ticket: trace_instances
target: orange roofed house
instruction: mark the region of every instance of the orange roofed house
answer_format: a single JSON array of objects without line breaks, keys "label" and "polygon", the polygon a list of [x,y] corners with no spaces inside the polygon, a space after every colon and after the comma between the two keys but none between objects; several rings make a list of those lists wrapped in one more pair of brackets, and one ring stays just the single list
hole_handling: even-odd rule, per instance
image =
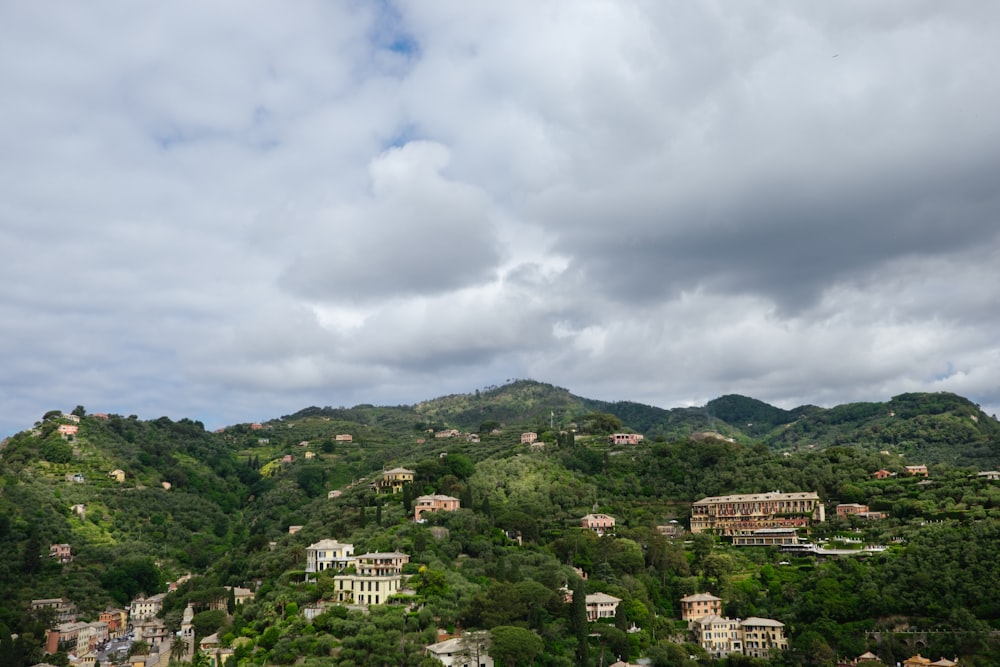
[{"label": "orange roofed house", "polygon": [[460,508],[460,503],[459,499],[445,495],[436,494],[434,495],[427,495],[418,497],[415,501],[414,510],[414,517],[416,521],[420,521],[423,514],[430,511],[454,511]]}]

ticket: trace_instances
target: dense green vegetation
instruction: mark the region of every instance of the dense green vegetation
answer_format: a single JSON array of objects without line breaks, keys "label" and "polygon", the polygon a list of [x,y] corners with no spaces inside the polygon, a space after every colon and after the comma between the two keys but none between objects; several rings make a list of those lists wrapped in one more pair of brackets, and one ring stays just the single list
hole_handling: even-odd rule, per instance
[{"label": "dense green vegetation", "polygon": [[[256,427],[247,424],[208,434],[198,421],[79,415],[79,433],[64,440],[57,427],[71,422],[57,410],[4,444],[0,461],[0,664],[16,667],[40,660],[40,637],[52,618],[26,613],[31,598],[66,597],[86,620],[139,594],[157,593],[186,573],[195,575],[167,597],[163,618],[175,630],[187,603],[195,606],[198,637],[219,630],[238,665],[430,665],[422,650],[443,629],[483,630],[499,664],[594,665],[646,655],[657,665],[713,664],[679,622],[679,597],[706,589],[723,598],[727,616],[765,616],[785,622],[792,649],[768,662],[733,657],[718,664],[831,665],[834,658],[874,650],[888,663],[910,656],[918,637],[924,654],[959,655],[971,666],[999,663],[1000,605],[989,594],[1000,582],[994,556],[1000,543],[1000,483],[976,477],[977,470],[998,468],[1000,425],[963,398],[947,394],[908,394],[880,403],[785,411],[745,397],[725,396],[702,408],[662,410],[636,404],[589,401],[545,384],[519,381],[467,395],[449,396],[412,407],[309,408]],[[815,528],[811,537],[845,548],[863,542],[888,546],[883,552],[820,561],[763,548],[737,548],[709,535],[666,537],[655,528],[673,521],[685,526],[691,501],[707,495],[769,491],[817,491],[831,510],[837,502],[859,502],[889,514],[883,521],[834,518]],[[361,611],[333,605],[309,621],[302,611],[334,592],[329,574],[304,582],[305,546],[326,537],[352,542],[357,552],[401,550],[412,556],[405,575],[414,594],[403,603]],[[580,618],[581,595],[602,591],[623,599],[618,618],[594,624]],[[401,465],[416,471],[415,483],[398,495],[375,495],[368,486],[382,468]],[[460,497],[463,509],[412,522],[412,499],[427,492]],[[579,528],[579,517],[596,510],[618,519],[616,533],[603,537]],[[256,588],[256,600],[226,613],[210,607],[227,596],[225,585]],[[643,432],[648,439],[640,446],[611,447],[606,433],[620,430]],[[50,543],[71,543],[75,560],[61,565],[46,556]],[[929,463],[932,484],[902,475],[907,463]],[[520,445],[520,432],[538,432],[543,450]],[[426,431],[446,428],[479,435],[437,438]],[[900,474],[882,481],[871,474],[882,467]],[[116,467],[127,474],[123,483],[108,476]],[[335,434],[351,434],[352,442],[335,441]],[[688,438],[708,430],[720,436]],[[79,472],[86,482],[66,481]]]}]

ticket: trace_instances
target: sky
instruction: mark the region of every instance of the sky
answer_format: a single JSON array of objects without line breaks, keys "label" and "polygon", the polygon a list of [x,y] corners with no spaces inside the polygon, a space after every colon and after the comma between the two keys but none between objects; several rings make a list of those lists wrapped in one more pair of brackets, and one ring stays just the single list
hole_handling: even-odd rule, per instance
[{"label": "sky", "polygon": [[735,392],[785,407],[882,400],[909,391],[952,391],[1000,413],[1000,3],[926,0],[759,1],[615,0],[240,1],[147,3],[9,0],[0,11],[0,437],[21,431],[54,409],[199,419],[211,428],[278,417],[312,405],[405,404],[525,378],[551,383],[588,398],[637,401],[666,408],[696,405]]}]

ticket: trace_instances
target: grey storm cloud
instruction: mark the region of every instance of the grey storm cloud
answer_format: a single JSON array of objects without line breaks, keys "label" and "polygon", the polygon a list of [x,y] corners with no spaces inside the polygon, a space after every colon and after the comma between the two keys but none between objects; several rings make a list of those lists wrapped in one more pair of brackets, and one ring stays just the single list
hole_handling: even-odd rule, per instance
[{"label": "grey storm cloud", "polygon": [[180,1],[149,8],[112,2],[0,4],[0,298],[1,436],[28,426],[47,410],[84,404],[91,410],[198,418],[213,426],[281,415],[309,404],[401,403],[493,384],[511,377],[535,377],[595,398],[639,400],[663,406],[699,404],[724,393],[743,393],[784,406],[884,399],[902,391],[955,391],[994,411],[1000,404],[1000,193],[1000,126],[989,113],[1000,106],[1000,8],[990,3],[882,2],[713,4],[609,0],[584,3],[475,2],[284,3],[256,0],[235,5]]}]

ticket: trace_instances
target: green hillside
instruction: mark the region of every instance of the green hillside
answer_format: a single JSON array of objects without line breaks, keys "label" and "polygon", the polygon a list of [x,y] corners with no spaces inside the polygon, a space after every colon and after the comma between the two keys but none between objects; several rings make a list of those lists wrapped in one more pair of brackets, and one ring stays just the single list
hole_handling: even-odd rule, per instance
[{"label": "green hillside", "polygon": [[[949,394],[905,394],[883,402],[784,411],[751,398],[730,394],[699,408],[664,409],[635,403],[591,401],[552,385],[524,380],[467,394],[447,396],[411,406],[312,407],[260,424],[238,424],[212,434],[196,421],[49,412],[32,427],[5,441],[0,452],[0,666],[21,667],[41,661],[40,638],[52,618],[27,612],[31,599],[62,597],[74,603],[85,621],[138,595],[160,592],[183,575],[194,576],[167,597],[162,620],[175,632],[186,604],[195,605],[199,637],[216,631],[235,652],[229,667],[396,664],[431,667],[421,648],[436,639],[438,629],[482,629],[542,650],[519,664],[563,666],[649,658],[653,665],[831,665],[834,657],[874,650],[890,665],[913,654],[894,628],[934,628],[924,654],[959,655],[967,665],[999,664],[1000,650],[991,631],[1000,629],[1000,605],[985,593],[1000,584],[994,556],[1000,541],[1000,485],[974,473],[998,467],[998,424],[966,399]],[[692,501],[707,496],[775,491],[816,491],[827,505],[828,522],[812,527],[810,538],[848,547],[859,541],[888,547],[867,557],[819,561],[766,548],[737,548],[711,535],[665,537],[656,526],[687,526]],[[302,609],[332,598],[334,582],[328,575],[304,582],[305,547],[327,537],[355,544],[356,552],[397,550],[408,554],[406,603],[361,611],[336,604],[309,622]],[[679,617],[679,598],[703,590],[723,597],[726,616],[776,618],[785,624],[792,648],[771,660],[712,659],[692,641]],[[622,599],[619,616],[587,624],[562,599],[562,586]],[[412,522],[413,500],[420,494],[445,494],[461,499],[461,511],[431,514],[424,524]],[[415,471],[415,482],[401,494],[378,495],[369,487],[383,469],[399,465]],[[210,608],[228,585],[253,588],[256,601],[230,615]],[[603,538],[579,527],[579,517],[597,510],[617,517],[615,533]],[[879,521],[835,518],[837,502],[864,503],[888,517]],[[641,445],[610,446],[606,434],[616,429],[646,434]],[[62,564],[48,557],[49,544],[71,544],[74,559]],[[929,464],[929,483],[904,476],[904,464]],[[538,432],[542,448],[520,444],[522,431]],[[878,628],[889,638],[876,642],[864,633]],[[871,476],[881,468],[897,474],[884,481]],[[76,425],[79,432],[63,437],[59,428]],[[122,482],[108,475],[116,468],[126,473]],[[64,653],[45,658],[63,665]]]}]

